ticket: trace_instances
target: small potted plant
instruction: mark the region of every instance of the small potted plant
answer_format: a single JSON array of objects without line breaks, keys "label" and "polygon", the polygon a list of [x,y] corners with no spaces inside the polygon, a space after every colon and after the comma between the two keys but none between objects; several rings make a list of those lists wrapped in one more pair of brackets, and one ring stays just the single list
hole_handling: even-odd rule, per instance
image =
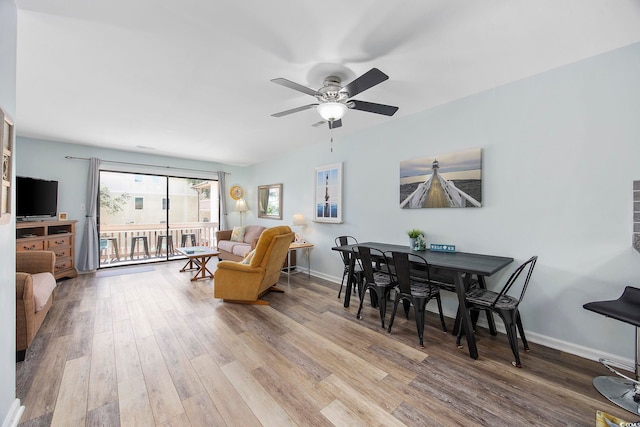
[{"label": "small potted plant", "polygon": [[423,232],[420,230],[415,228],[410,230],[407,233],[409,237],[409,246],[412,250],[413,249],[415,248],[416,238],[417,240],[418,236],[423,235]]}]

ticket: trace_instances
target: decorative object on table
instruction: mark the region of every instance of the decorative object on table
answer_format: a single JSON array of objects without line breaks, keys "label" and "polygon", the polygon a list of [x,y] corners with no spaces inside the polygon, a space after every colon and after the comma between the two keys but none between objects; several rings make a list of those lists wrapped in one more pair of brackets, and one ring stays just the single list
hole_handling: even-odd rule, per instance
[{"label": "decorative object on table", "polygon": [[0,141],[2,148],[2,177],[0,189],[0,224],[5,224],[9,223],[10,217],[12,210],[11,202],[12,168],[12,157],[14,134],[14,123],[2,108],[0,108]]},{"label": "decorative object on table", "polygon": [[237,201],[243,198],[244,196],[244,192],[242,188],[238,185],[233,185],[230,190],[230,194],[231,198]]},{"label": "decorative object on table", "polygon": [[338,223],[342,223],[343,206],[342,201],[342,163],[336,163],[315,168],[315,185],[314,208],[314,217],[313,221],[317,222]]},{"label": "decorative object on table", "polygon": [[258,187],[258,217],[260,218],[275,219],[282,220],[283,184],[272,184],[270,185],[262,185]]},{"label": "decorative object on table", "polygon": [[441,244],[431,244],[430,246],[430,250],[436,252],[447,252],[451,253],[455,252],[455,245]]},{"label": "decorative object on table", "polygon": [[240,226],[242,226],[242,217],[244,212],[248,211],[248,207],[245,200],[243,199],[238,199],[236,203],[234,210],[240,213]]},{"label": "decorative object on table", "polygon": [[481,180],[482,152],[479,148],[413,159],[400,162],[400,207],[405,209],[451,207],[481,207],[482,197]]},{"label": "decorative object on table", "polygon": [[68,218],[68,214],[65,212],[60,212],[58,215],[58,220],[61,221],[66,221]]},{"label": "decorative object on table", "polygon": [[633,234],[632,239],[633,247],[640,253],[640,180],[633,182],[633,204],[634,208],[633,217]]},{"label": "decorative object on table", "polygon": [[416,244],[416,240],[419,236],[424,234],[421,230],[415,228],[408,231],[407,232],[407,233],[409,237],[409,248],[414,249]]},{"label": "decorative object on table", "polygon": [[291,226],[298,227],[300,227],[300,232],[299,236],[296,232],[296,243],[306,243],[303,236],[303,230],[307,223],[306,219],[303,214],[299,213],[295,213],[292,220]]},{"label": "decorative object on table", "polygon": [[426,250],[426,243],[425,238],[423,234],[421,234],[415,239],[415,243],[413,249],[416,251],[422,251]]}]

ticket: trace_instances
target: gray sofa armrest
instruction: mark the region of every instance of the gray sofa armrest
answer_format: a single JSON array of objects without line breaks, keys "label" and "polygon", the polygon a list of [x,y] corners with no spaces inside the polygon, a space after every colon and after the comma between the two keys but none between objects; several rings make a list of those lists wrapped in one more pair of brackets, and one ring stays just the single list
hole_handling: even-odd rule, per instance
[{"label": "gray sofa armrest", "polygon": [[216,242],[223,240],[230,240],[232,234],[232,230],[222,230],[216,232]]}]

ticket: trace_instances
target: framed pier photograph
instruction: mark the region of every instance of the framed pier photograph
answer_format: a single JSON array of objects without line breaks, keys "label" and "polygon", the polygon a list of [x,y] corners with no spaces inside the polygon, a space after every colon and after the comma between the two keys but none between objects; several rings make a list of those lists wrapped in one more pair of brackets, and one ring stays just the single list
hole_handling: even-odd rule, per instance
[{"label": "framed pier photograph", "polygon": [[423,157],[400,162],[400,207],[404,209],[429,208],[450,208],[481,207],[482,199],[482,152],[480,148],[475,148],[455,152]]}]

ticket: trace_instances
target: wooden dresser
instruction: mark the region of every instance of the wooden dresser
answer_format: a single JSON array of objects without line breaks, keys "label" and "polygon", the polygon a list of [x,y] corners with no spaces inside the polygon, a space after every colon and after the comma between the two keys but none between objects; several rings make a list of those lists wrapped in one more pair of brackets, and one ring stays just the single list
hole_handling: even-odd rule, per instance
[{"label": "wooden dresser", "polygon": [[16,251],[45,250],[53,251],[56,255],[55,272],[54,277],[58,279],[65,277],[72,278],[78,275],[75,265],[75,254],[74,250],[75,240],[75,225],[77,221],[72,220],[64,221],[53,221],[21,222],[16,222]]}]

